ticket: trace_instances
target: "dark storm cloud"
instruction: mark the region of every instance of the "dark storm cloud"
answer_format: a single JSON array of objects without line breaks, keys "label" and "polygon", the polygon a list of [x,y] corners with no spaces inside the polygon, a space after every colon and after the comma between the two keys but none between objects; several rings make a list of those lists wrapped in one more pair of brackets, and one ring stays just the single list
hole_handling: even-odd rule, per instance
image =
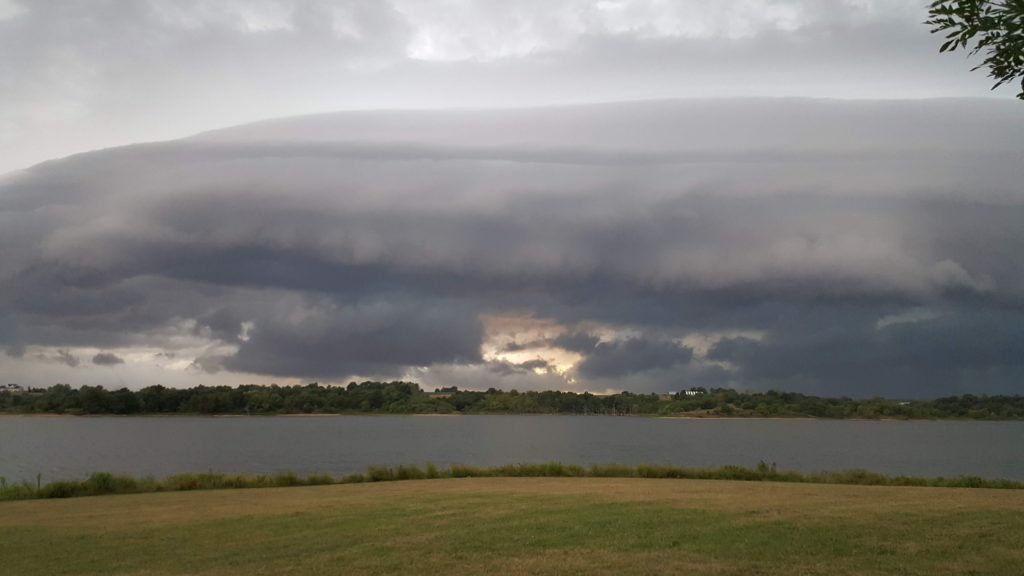
[{"label": "dark storm cloud", "polygon": [[537,370],[545,371],[549,370],[551,366],[548,361],[541,359],[536,359],[518,363],[514,363],[506,361],[490,361],[486,365],[492,373],[502,376],[507,376],[529,374]]},{"label": "dark storm cloud", "polygon": [[522,343],[514,342],[508,342],[501,347],[501,351],[506,352],[514,352],[526,350],[540,346],[544,344],[542,341],[531,341]]},{"label": "dark storm cloud", "polygon": [[125,363],[124,359],[112,353],[107,353],[101,352],[93,356],[92,361],[93,364],[101,366],[112,366]]},{"label": "dark storm cloud", "polygon": [[518,366],[526,370],[545,370],[550,368],[550,364],[546,360],[540,359],[535,359],[519,363]]},{"label": "dark storm cloud", "polygon": [[[1021,285],[1013,269],[999,269],[1002,278],[973,273],[962,261],[929,255],[940,227],[955,224],[963,216],[988,220],[979,233],[993,238],[1016,235],[1014,195],[1023,173],[1009,150],[1018,119],[1011,108],[1002,108],[1009,124],[983,141],[977,125],[995,127],[1000,115],[979,123],[973,115],[946,127],[961,134],[958,142],[932,135],[932,119],[919,110],[903,122],[922,127],[922,142],[907,141],[909,130],[889,129],[906,105],[882,106],[869,130],[862,106],[812,103],[800,121],[800,101],[748,105],[770,119],[754,126],[749,113],[737,112],[740,121],[729,121],[730,109],[747,110],[747,105],[666,105],[612,107],[565,111],[572,121],[556,124],[545,110],[533,121],[556,135],[596,119],[581,148],[632,149],[647,147],[741,149],[790,148],[794,158],[807,153],[811,160],[733,157],[728,161],[682,162],[668,158],[650,166],[462,158],[411,159],[381,150],[375,158],[246,156],[247,144],[224,160],[218,154],[163,160],[158,146],[137,159],[129,149],[71,159],[55,172],[98,173],[93,182],[14,180],[2,205],[13,214],[40,221],[23,235],[37,242],[63,207],[77,204],[67,193],[100,195],[105,201],[75,209],[94,214],[51,235],[46,244],[56,258],[32,273],[59,273],[77,283],[104,282],[103,274],[122,275],[121,268],[223,283],[217,275],[257,284],[310,281],[302,271],[319,270],[311,282],[362,285],[404,274],[435,278],[439,285],[461,273],[479,282],[489,277],[522,283],[532,271],[542,282],[593,274],[644,280],[649,284],[715,288],[769,282],[784,292],[791,281],[826,284],[830,291],[925,294],[959,289],[986,290],[992,283]],[[444,138],[475,139],[482,113],[427,115],[436,123],[452,125]],[[877,140],[888,157],[858,155],[820,160],[819,155],[866,145]],[[552,136],[536,127],[509,137],[535,142]],[[280,191],[295,185],[295,170],[302,171],[303,195],[284,198]],[[336,122],[340,134],[379,137],[372,124],[357,133]],[[243,129],[244,138],[290,138],[279,130],[255,135]],[[933,120],[958,108],[948,103],[934,103]],[[741,227],[733,215],[746,209],[759,215]],[[980,144],[987,154],[953,152],[972,143]],[[721,117],[721,132],[694,118]],[[118,219],[102,211],[130,211],[132,218]],[[963,251],[963,242],[952,241],[946,250]],[[409,123],[408,139],[417,139],[416,123]],[[174,181],[181,194],[168,194],[168,181]],[[720,262],[710,258],[711,252],[730,255]],[[511,115],[522,125],[530,125],[521,113]],[[375,115],[378,124],[389,124],[388,115]],[[497,125],[489,138],[505,134]],[[809,127],[822,127],[816,140]]]},{"label": "dark storm cloud", "polygon": [[24,356],[25,352],[25,347],[23,343],[13,343],[15,344],[10,344],[3,349],[6,355],[12,358],[20,358]]},{"label": "dark storm cloud", "polygon": [[670,368],[676,365],[689,363],[693,354],[692,349],[681,346],[677,342],[653,340],[642,338],[629,338],[621,341],[603,342],[596,345],[577,366],[578,373],[586,378],[614,378],[645,371]]},{"label": "dark storm cloud", "polygon": [[[197,369],[336,380],[353,375],[398,376],[407,370],[442,366],[451,378],[493,381],[503,369],[520,385],[541,365],[491,366],[481,358],[482,315],[526,314],[572,328],[597,324],[628,336],[602,341],[587,327],[538,343],[581,353],[580,384],[664,391],[668,382],[726,382],[739,387],[783,386],[851,394],[878,390],[1005,389],[1014,385],[1017,334],[1005,323],[1022,312],[1024,273],[1015,256],[1023,246],[1024,107],[1003,101],[843,102],[796,99],[656,102],[511,111],[355,113],[267,122],[178,141],[113,149],[47,163],[0,181],[0,346],[13,351],[28,346],[154,347],[170,351],[207,346],[194,357]],[[915,309],[953,310],[988,353],[953,354],[956,330],[939,319],[877,324]],[[693,333],[764,333],[763,341],[725,340],[712,348],[712,365],[677,341]],[[943,375],[932,387],[900,375]],[[832,356],[795,369],[800,354]],[[867,363],[864,379],[850,376],[853,360]],[[923,344],[940,333],[944,343]]]},{"label": "dark storm cloud", "polygon": [[66,349],[59,349],[51,358],[51,360],[68,366],[73,368],[78,366],[80,364],[80,360]]},{"label": "dark storm cloud", "polygon": [[1020,311],[967,308],[955,308],[922,318],[879,324],[865,315],[859,322],[854,318],[845,318],[839,323],[825,315],[780,327],[762,341],[743,338],[726,339],[716,344],[708,355],[713,359],[727,361],[739,367],[741,380],[757,387],[826,393],[839,390],[864,396],[870,395],[926,397],[968,393],[981,388],[990,393],[1020,393],[1019,379],[1024,373],[1024,314]]},{"label": "dark storm cloud", "polygon": [[338,378],[354,375],[398,376],[402,366],[428,366],[436,363],[479,362],[482,327],[475,314],[461,306],[420,300],[410,301],[400,298],[393,300],[374,300],[350,307],[338,306],[332,302],[305,302],[266,319],[260,317],[241,345],[238,354],[225,359],[223,366],[231,370],[269,375]]},{"label": "dark storm cloud", "polygon": [[598,337],[584,332],[568,332],[553,339],[551,343],[553,346],[585,355],[591,353],[600,341]]}]

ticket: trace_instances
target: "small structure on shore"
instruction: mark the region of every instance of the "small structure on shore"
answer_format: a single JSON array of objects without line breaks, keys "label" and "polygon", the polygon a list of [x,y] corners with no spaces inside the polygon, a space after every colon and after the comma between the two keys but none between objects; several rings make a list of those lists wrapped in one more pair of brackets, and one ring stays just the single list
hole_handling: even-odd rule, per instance
[{"label": "small structure on shore", "polygon": [[7,385],[0,386],[0,391],[4,391],[12,393],[20,393],[25,391],[20,385],[12,383],[5,384]]}]

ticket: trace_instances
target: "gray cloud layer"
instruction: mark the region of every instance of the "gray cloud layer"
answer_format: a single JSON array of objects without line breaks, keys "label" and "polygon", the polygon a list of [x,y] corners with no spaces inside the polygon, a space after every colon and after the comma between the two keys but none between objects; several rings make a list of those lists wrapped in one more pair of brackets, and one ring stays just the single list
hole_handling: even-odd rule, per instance
[{"label": "gray cloud layer", "polygon": [[[483,316],[498,314],[548,318],[570,330],[546,343],[584,356],[573,372],[583,386],[663,390],[696,383],[851,394],[926,395],[965,391],[1018,391],[1024,369],[1024,272],[1015,257],[1023,247],[1024,109],[1012,101],[851,102],[783,99],[655,102],[507,111],[348,113],[266,122],[177,141],[113,149],[50,162],[0,180],[0,326],[0,345],[15,353],[29,346],[158,347],[173,351],[186,338],[216,345],[194,363],[201,370],[334,379],[355,375],[393,376],[428,366],[443,371],[482,365]],[[514,377],[519,384],[548,363],[494,365],[486,378]],[[726,334],[703,357],[679,342],[688,337]],[[588,325],[620,336],[603,339]]]},{"label": "gray cloud layer", "polygon": [[919,0],[717,0],[711,3],[698,0],[486,0],[0,0],[0,173],[54,157],[106,146],[179,137],[206,129],[277,116],[342,109],[509,106],[669,97],[794,96],[854,98],[892,98],[987,95],[989,82],[961,58],[937,55],[939,40],[924,27],[925,3]]}]

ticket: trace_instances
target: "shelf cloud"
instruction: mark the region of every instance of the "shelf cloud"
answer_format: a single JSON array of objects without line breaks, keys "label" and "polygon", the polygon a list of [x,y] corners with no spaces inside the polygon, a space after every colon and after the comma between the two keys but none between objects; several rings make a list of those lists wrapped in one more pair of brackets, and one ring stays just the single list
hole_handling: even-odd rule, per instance
[{"label": "shelf cloud", "polygon": [[[1024,109],[1011,100],[854,101],[802,99],[703,99],[501,110],[351,112],[267,121],[171,141],[112,148],[37,165],[0,179],[0,346],[7,351],[0,364],[23,365],[42,354],[77,371],[95,370],[68,350],[88,350],[94,366],[128,370],[146,350],[214,383],[220,379],[407,377],[442,385],[441,378],[526,388],[669,390],[696,383],[762,389],[771,387],[850,395],[929,396],[958,392],[1013,392],[1024,374],[1024,271],[1017,258],[1023,248]],[[520,319],[495,329],[494,316]]]}]

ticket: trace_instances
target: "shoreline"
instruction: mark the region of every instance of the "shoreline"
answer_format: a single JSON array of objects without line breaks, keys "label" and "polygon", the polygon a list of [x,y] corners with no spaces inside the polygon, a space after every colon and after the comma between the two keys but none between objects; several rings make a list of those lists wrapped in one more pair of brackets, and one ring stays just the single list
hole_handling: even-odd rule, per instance
[{"label": "shoreline", "polygon": [[319,418],[342,417],[423,417],[509,416],[552,417],[558,416],[571,417],[600,417],[698,421],[703,420],[811,421],[897,422],[1024,422],[1023,418],[974,418],[962,417],[932,418],[891,417],[863,418],[834,418],[814,416],[737,416],[705,415],[609,414],[542,413],[410,413],[364,412],[310,413],[209,414],[199,413],[155,413],[109,414],[34,413],[0,412],[0,417],[51,418],[170,418],[178,417],[199,418]]},{"label": "shoreline", "polygon": [[365,471],[341,476],[326,474],[297,475],[293,472],[270,474],[227,474],[214,472],[174,474],[161,479],[97,472],[82,480],[59,480],[40,485],[29,482],[0,482],[0,507],[4,501],[72,498],[87,496],[235,489],[273,488],[472,478],[626,478],[656,480],[695,480],[901,487],[1012,490],[1024,490],[1024,481],[963,475],[955,477],[932,477],[883,474],[859,469],[813,472],[781,470],[763,461],[753,467],[726,465],[706,467],[688,467],[642,464],[637,465],[601,464],[586,466],[556,462],[528,463],[486,467],[453,464],[442,468],[428,463],[422,469],[419,465],[369,466]]},{"label": "shoreline", "polygon": [[369,413],[354,412],[322,413],[205,414],[201,413],[148,413],[126,414],[80,414],[58,413],[26,413],[0,412],[0,417],[55,418],[170,418],[178,417],[199,418],[320,418],[343,417],[441,417],[488,416],[573,417],[598,417],[670,420],[711,421],[734,420],[781,421],[843,421],[866,422],[1024,422],[1022,418],[997,419],[959,418],[917,418],[895,417],[861,418],[834,418],[811,416],[725,416],[711,415],[707,416],[636,414],[585,414],[563,413]]}]

